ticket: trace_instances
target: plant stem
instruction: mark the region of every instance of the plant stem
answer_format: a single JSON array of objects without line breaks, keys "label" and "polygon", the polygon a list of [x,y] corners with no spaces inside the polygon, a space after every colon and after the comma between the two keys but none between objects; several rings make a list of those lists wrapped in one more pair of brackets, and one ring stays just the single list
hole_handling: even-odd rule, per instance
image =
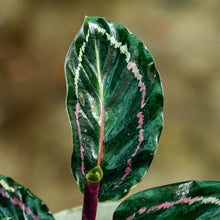
[{"label": "plant stem", "polygon": [[98,200],[99,182],[97,183],[93,183],[87,180],[86,179],[84,194],[84,200],[83,207],[82,220],[95,220],[96,216]]},{"label": "plant stem", "polygon": [[84,191],[84,200],[83,205],[82,220],[95,220],[96,216],[98,201],[98,194],[99,190],[100,182],[102,178],[103,174],[101,167],[96,167],[89,171],[89,172],[86,176],[85,186]]}]

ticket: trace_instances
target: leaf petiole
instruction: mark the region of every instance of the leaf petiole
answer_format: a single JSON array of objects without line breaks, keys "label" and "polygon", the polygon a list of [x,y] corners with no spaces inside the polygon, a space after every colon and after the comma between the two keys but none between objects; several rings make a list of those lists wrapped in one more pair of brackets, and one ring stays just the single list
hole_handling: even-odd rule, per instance
[{"label": "leaf petiole", "polygon": [[82,214],[82,220],[95,220],[96,216],[98,201],[98,195],[100,182],[103,176],[103,172],[101,168],[101,167],[98,166],[90,170],[86,176],[85,186],[84,193],[83,211]]}]

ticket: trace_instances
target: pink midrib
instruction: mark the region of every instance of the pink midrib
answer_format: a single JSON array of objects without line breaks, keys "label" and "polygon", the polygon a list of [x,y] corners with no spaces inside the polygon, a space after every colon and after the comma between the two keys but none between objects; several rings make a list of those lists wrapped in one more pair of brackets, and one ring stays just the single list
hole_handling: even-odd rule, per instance
[{"label": "pink midrib", "polygon": [[96,40],[95,41],[96,60],[97,64],[98,78],[99,88],[100,92],[99,93],[100,97],[101,111],[100,120],[101,118],[100,127],[100,135],[99,148],[99,152],[98,163],[97,165],[101,167],[101,165],[103,153],[104,135],[104,130],[105,116],[104,118],[105,112],[104,106],[103,93],[103,86],[101,76],[101,72],[99,60],[99,52],[98,52]]},{"label": "pink midrib", "polygon": [[102,167],[101,166],[102,158],[103,154],[103,150],[104,138],[104,124],[105,122],[104,111],[105,113],[104,106],[102,92],[100,89],[100,95],[101,111],[101,120],[100,135],[99,150],[98,166]]}]

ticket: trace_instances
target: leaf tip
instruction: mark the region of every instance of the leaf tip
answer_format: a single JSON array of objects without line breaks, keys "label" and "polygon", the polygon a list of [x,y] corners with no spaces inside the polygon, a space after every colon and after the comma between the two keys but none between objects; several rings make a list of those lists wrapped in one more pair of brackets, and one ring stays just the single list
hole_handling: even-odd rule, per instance
[{"label": "leaf tip", "polygon": [[83,20],[88,21],[92,18],[89,16],[85,15],[85,19]]}]

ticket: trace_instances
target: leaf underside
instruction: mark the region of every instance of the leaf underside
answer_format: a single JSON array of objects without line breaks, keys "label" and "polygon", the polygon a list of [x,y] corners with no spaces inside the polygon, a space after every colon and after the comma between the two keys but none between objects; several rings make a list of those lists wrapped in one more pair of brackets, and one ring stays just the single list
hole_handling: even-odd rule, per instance
[{"label": "leaf underside", "polygon": [[85,175],[93,168],[100,164],[104,174],[101,182],[99,194],[99,201],[112,200],[116,200],[127,194],[130,188],[138,183],[144,176],[152,160],[157,147],[158,141],[163,125],[163,117],[162,113],[163,103],[163,92],[160,77],[157,71],[151,54],[141,41],[127,29],[120,25],[112,23],[104,19],[95,17],[86,17],[83,25],[70,47],[66,58],[65,69],[67,84],[67,109],[72,128],[73,141],[72,168],[73,174],[82,191],[84,190]]},{"label": "leaf underside", "polygon": [[115,211],[113,218],[113,220],[136,220],[140,219],[159,220],[186,220],[207,220],[209,219],[216,220],[220,219],[220,182],[214,181],[188,181],[154,188],[139,192],[131,196],[120,204]]},{"label": "leaf underside", "polygon": [[33,194],[25,187],[21,185],[20,185],[10,178],[2,175],[0,175],[0,219],[9,220],[13,219],[26,220],[54,220],[54,219],[47,207],[42,201]]}]

